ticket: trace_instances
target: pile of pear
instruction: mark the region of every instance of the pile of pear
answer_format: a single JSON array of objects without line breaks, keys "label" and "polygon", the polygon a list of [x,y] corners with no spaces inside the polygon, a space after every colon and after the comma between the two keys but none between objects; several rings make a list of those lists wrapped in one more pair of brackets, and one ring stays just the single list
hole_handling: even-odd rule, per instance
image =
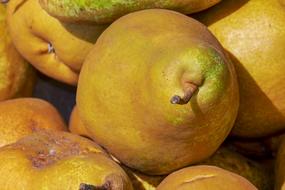
[{"label": "pile of pear", "polygon": [[[285,190],[285,72],[285,0],[192,0],[182,1],[174,0],[160,1],[148,0],[144,1],[130,0],[103,1],[81,0],[2,0],[0,4],[0,171],[0,189],[7,190],[17,189],[30,190],[159,190],[242,190]],[[35,85],[36,71],[68,86],[76,86],[76,102],[68,123],[62,117],[60,112],[51,103],[31,96]]]}]

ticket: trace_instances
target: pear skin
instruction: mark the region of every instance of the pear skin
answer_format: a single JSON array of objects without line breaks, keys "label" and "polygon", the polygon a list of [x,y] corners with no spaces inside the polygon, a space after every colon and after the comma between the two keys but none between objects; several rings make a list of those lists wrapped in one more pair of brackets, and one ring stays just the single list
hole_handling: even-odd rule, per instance
[{"label": "pear skin", "polygon": [[26,136],[33,133],[39,129],[51,129],[61,131],[67,131],[66,125],[61,116],[54,106],[47,102],[43,100],[35,98],[19,98],[17,99],[8,100],[0,102],[0,147],[13,143]]},{"label": "pear skin", "polygon": [[217,40],[207,29],[204,25],[184,15],[173,11],[157,9],[151,9],[132,13],[117,20],[101,35],[85,61],[80,76],[77,94],[77,104],[80,117],[92,139],[94,139],[125,165],[150,175],[160,175],[167,174],[182,167],[199,162],[207,158],[216,151],[229,133],[234,123],[239,104],[238,95],[238,86],[233,66]]},{"label": "pear skin", "polygon": [[75,105],[70,116],[69,124],[69,128],[68,126],[70,132],[74,134],[81,135],[79,136],[84,136],[90,138],[88,131],[87,132],[86,128],[83,123],[79,116],[78,111],[77,105],[76,107]]},{"label": "pear skin", "polygon": [[84,21],[85,22],[106,23],[110,23],[114,21],[120,17],[124,15],[135,11],[153,8],[170,9],[178,11],[187,14],[200,11],[212,6],[216,4],[222,0],[166,0],[162,1],[150,0],[118,0],[114,1],[106,0],[101,1],[87,0],[40,0],[41,6],[49,13],[53,16],[65,21],[80,22]]},{"label": "pear skin", "polygon": [[105,190],[133,190],[131,183],[126,173],[113,161],[108,156],[98,145],[89,140],[79,136],[64,132],[48,130],[41,130],[23,138],[13,144],[0,148],[1,171],[2,175],[0,182],[1,186],[8,190],[9,189],[36,190],[44,190],[46,189],[61,190],[65,189],[76,190],[100,189]]},{"label": "pear skin", "polygon": [[34,70],[24,59],[18,52],[13,44],[9,33],[7,29],[6,16],[6,7],[0,2],[0,101],[1,101],[13,98],[31,96],[33,91],[36,77]]},{"label": "pear skin", "polygon": [[284,0],[226,0],[194,17],[207,25],[223,46],[231,55],[234,62],[237,73],[240,90],[240,106],[238,116],[233,130],[231,134],[234,136],[250,138],[264,137],[278,133],[285,129],[285,101],[284,97],[285,93],[285,77],[284,73],[285,67],[285,56],[284,52],[285,46],[285,11]]},{"label": "pear skin", "polygon": [[22,55],[26,59],[38,70],[48,76],[71,85],[76,85],[78,80],[78,76],[83,62],[98,37],[105,28],[107,26],[79,25],[63,23],[52,17],[40,7],[38,0],[10,0],[7,7],[7,14],[8,28],[14,43],[17,49]]},{"label": "pear skin", "polygon": [[223,169],[217,167],[204,165],[194,166],[182,169],[175,172],[166,177],[158,187],[157,190],[211,190],[257,190],[257,188],[253,185],[246,179],[238,175]]},{"label": "pear skin", "polygon": [[216,153],[206,160],[199,164],[216,166],[218,167],[237,174],[247,179],[248,180],[260,190],[272,190],[273,186],[274,177],[271,172],[272,168],[266,169],[265,169],[263,165],[240,154],[234,151],[227,147],[222,146],[215,152]]}]

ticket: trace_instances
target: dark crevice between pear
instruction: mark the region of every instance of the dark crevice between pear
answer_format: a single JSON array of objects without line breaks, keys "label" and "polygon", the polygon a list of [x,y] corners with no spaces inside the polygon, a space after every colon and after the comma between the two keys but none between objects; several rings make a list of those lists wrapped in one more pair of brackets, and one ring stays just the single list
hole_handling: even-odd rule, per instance
[{"label": "dark crevice between pear", "polygon": [[105,183],[103,185],[99,186],[93,185],[91,184],[81,183],[79,187],[79,190],[123,190],[124,188],[124,183],[122,177],[115,174],[109,174],[105,179]]},{"label": "dark crevice between pear", "polygon": [[198,86],[192,83],[186,83],[185,86],[184,90],[184,94],[183,97],[182,97],[178,95],[174,95],[171,99],[171,101],[170,99],[171,104],[178,104],[183,105],[188,103],[197,90],[198,88]]},{"label": "dark crevice between pear", "polygon": [[[13,16],[19,9],[19,8],[23,6],[27,1],[28,0],[22,0],[15,8],[13,12]],[[8,1],[10,0],[7,0]],[[4,1],[5,1],[5,0],[4,0]]]}]

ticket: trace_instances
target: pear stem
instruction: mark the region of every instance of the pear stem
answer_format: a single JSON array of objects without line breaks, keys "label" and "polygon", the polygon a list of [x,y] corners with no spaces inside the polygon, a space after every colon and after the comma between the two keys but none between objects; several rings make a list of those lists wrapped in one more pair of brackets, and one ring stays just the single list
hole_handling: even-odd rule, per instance
[{"label": "pear stem", "polygon": [[171,101],[170,99],[171,104],[178,104],[183,105],[188,103],[198,88],[198,86],[192,83],[187,83],[187,85],[185,85],[184,92],[184,96],[182,97],[178,95],[174,95],[171,99]]},{"label": "pear stem", "polygon": [[9,2],[9,0],[0,0],[1,3],[5,4]]}]

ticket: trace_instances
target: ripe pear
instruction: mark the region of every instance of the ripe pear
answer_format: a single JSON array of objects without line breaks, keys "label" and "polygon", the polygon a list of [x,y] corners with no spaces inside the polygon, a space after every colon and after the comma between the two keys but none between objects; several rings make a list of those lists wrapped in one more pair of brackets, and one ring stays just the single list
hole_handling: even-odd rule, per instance
[{"label": "ripe pear", "polygon": [[245,178],[251,182],[253,184],[260,190],[272,190],[273,186],[274,177],[273,177],[271,172],[272,168],[266,169],[263,165],[256,161],[249,159],[246,157],[232,150],[226,146],[222,146],[215,152],[216,153],[206,160],[198,164],[216,166],[229,171],[237,174]]},{"label": "ripe pear", "polygon": [[64,132],[48,130],[41,130],[31,135],[27,136],[13,144],[0,148],[0,157],[1,173],[0,184],[2,188],[7,189],[38,190],[44,190],[48,189],[57,190],[87,190],[91,189],[112,190],[133,190],[132,186],[126,173],[113,161],[107,155],[98,145],[89,140],[79,136]]},{"label": "ripe pear", "polygon": [[253,185],[246,179],[238,175],[223,169],[213,166],[201,165],[199,166],[194,166],[182,169],[175,172],[166,177],[158,187],[157,190],[215,190],[257,190],[257,188]]},{"label": "ripe pear", "polygon": [[36,76],[34,70],[24,59],[18,52],[14,46],[11,39],[9,32],[7,31],[6,14],[6,7],[0,2],[0,101],[1,101],[13,98],[27,96],[31,96],[34,87],[35,81]]},{"label": "ripe pear", "polygon": [[[261,190],[271,190],[274,185],[272,183],[274,180],[271,174],[272,168],[266,170],[261,164],[246,157],[234,151],[226,145],[223,145],[209,158],[198,164],[203,164],[215,166],[222,168],[242,176],[247,179],[253,184]],[[155,190],[159,183],[167,176],[152,176],[143,174],[139,172],[123,166],[124,170],[126,171],[132,182],[135,189],[140,190]],[[76,134],[90,138],[89,134],[79,116],[77,107],[75,106],[72,112],[71,117],[69,124],[69,129],[72,133]]]},{"label": "ripe pear", "polygon": [[7,7],[8,16],[8,26],[13,42],[20,53],[37,69],[43,73],[57,80],[73,85],[77,84],[78,76],[83,62],[98,37],[105,28],[104,26],[65,24],[52,17],[40,7],[38,0],[10,0]]},{"label": "ripe pear", "polygon": [[38,129],[49,129],[65,131],[68,130],[61,116],[54,106],[47,102],[43,100],[35,98],[19,98],[17,99],[8,100],[0,102],[0,147],[9,144],[14,143],[21,138],[34,132]]},{"label": "ripe pear", "polygon": [[102,34],[86,59],[81,72],[77,93],[77,104],[80,117],[90,135],[94,139],[125,165],[150,175],[158,175],[167,174],[179,168],[201,161],[214,153],[229,133],[233,125],[238,109],[238,86],[233,66],[217,40],[207,29],[204,25],[184,15],[173,11],[157,9],[152,9],[132,13],[117,20]]},{"label": "ripe pear", "polygon": [[234,136],[253,138],[254,137],[263,137],[277,133],[285,129],[285,101],[284,97],[285,93],[285,77],[284,73],[285,67],[285,56],[284,52],[285,46],[285,11],[284,0],[228,0],[222,2],[216,6],[200,14],[196,17],[205,24],[209,26],[209,28],[221,43],[226,50],[232,55],[237,73],[240,90],[240,107],[235,126],[232,132]]},{"label": "ripe pear", "polygon": [[140,10],[153,8],[170,9],[178,11],[187,14],[200,11],[212,6],[216,4],[222,0],[182,0],[184,1],[176,0],[159,1],[153,0],[143,0],[145,1],[137,0],[118,0],[114,1],[106,0],[101,1],[87,0],[39,0],[41,5],[47,12],[56,17],[62,20],[76,22],[80,21],[84,21],[100,23],[110,23],[122,16],[129,13]]}]

